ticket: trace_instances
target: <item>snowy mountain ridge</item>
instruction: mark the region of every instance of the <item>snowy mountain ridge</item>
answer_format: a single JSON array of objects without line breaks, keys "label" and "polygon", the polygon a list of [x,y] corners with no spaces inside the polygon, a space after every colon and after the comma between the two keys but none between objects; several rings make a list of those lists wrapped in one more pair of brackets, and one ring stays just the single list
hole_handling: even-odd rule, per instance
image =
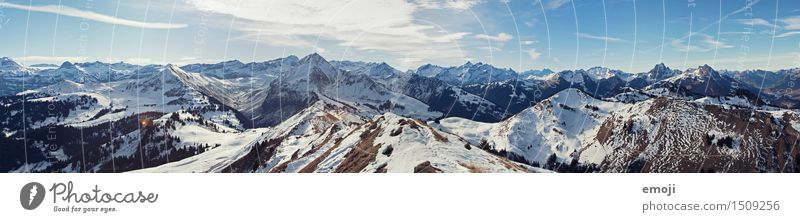
[{"label": "snowy mountain ridge", "polygon": [[[717,71],[707,65],[680,71],[659,63],[646,73],[633,74],[602,67],[548,73],[531,71],[524,74],[478,62],[452,67],[425,65],[404,73],[382,62],[330,61],[315,53],[300,58],[293,56],[262,62],[229,61],[215,64],[165,65],[133,65],[125,63],[63,63],[57,67],[27,67],[8,58],[0,58],[0,71],[6,96],[0,96],[0,142],[15,149],[0,149],[0,172],[271,172],[681,172],[800,172],[798,149],[792,149],[800,134],[800,119],[793,84],[800,75],[799,68],[777,71]],[[50,129],[67,136],[54,141],[47,140]],[[54,143],[58,149],[54,153],[45,148]],[[753,86],[763,82],[764,90]]]}]

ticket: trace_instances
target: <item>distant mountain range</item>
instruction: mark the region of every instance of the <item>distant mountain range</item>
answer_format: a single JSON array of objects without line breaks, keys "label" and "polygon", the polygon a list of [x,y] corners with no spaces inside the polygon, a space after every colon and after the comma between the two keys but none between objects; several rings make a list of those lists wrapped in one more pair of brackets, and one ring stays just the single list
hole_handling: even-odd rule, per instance
[{"label": "distant mountain range", "polygon": [[426,64],[414,70],[400,71],[385,63],[350,61],[329,61],[316,53],[299,58],[294,55],[263,62],[244,63],[236,60],[213,64],[165,65],[140,65],[96,62],[25,66],[8,57],[0,58],[0,145],[0,172],[471,172],[799,172],[800,104],[800,69],[778,70],[718,71],[707,65],[680,71],[659,63],[646,73],[629,73],[602,67],[554,72],[548,69],[519,72],[478,62],[451,67]]}]

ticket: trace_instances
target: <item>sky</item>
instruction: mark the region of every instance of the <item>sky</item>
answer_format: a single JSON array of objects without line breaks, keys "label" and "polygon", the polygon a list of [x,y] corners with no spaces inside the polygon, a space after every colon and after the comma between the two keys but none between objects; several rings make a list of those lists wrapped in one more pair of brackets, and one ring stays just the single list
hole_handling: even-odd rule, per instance
[{"label": "sky", "polygon": [[683,69],[708,64],[717,69],[739,70],[752,69],[776,70],[800,66],[800,2],[791,0],[574,0],[310,0],[79,0],[73,1],[51,0],[24,1],[0,0],[0,56],[11,57],[25,64],[95,61],[116,62],[122,61],[139,64],[166,64],[213,63],[235,59],[245,62],[270,60],[291,55],[302,56],[315,52],[330,60],[350,60],[387,63],[401,70],[412,69],[428,63],[446,66],[460,65],[468,61],[486,63],[519,71],[547,68],[555,70],[580,69],[601,66],[631,72],[645,72],[661,61],[672,68]]}]

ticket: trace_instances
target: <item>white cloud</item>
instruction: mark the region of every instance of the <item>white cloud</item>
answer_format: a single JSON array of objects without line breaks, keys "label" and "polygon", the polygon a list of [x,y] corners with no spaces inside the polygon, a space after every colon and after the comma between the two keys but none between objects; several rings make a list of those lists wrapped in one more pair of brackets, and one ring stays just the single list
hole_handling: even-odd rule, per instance
[{"label": "white cloud", "polygon": [[513,36],[503,32],[493,36],[491,35],[481,34],[475,35],[475,39],[476,38],[484,40],[488,40],[498,42],[506,42],[514,38],[513,37]]},{"label": "white cloud", "polygon": [[51,5],[35,6],[21,5],[4,2],[0,2],[0,8],[9,8],[32,11],[56,14],[67,16],[81,18],[106,23],[140,28],[159,29],[167,29],[184,28],[188,26],[185,24],[154,23],[131,20],[101,14],[94,12],[81,10],[65,6]]},{"label": "white cloud", "polygon": [[611,42],[619,42],[624,41],[621,39],[612,37],[604,36],[598,36],[585,33],[576,33],[576,35],[580,38],[593,39],[597,40],[601,40]]},{"label": "white cloud", "polygon": [[790,53],[778,54],[770,56],[765,55],[753,56],[748,56],[745,58],[738,56],[710,59],[703,59],[692,61],[696,64],[715,64],[714,67],[721,69],[736,69],[740,70],[747,69],[757,69],[770,70],[785,69],[797,67],[796,60],[798,58],[796,54]]},{"label": "white cloud", "polygon": [[412,64],[421,62],[425,59],[421,58],[415,58],[409,57],[405,57],[403,58],[399,58],[398,61],[402,63]]},{"label": "white cloud", "polygon": [[502,49],[497,47],[485,46],[481,46],[477,48],[485,51],[494,52],[498,52],[502,51]]},{"label": "white cloud", "polygon": [[469,9],[478,4],[482,2],[483,1],[477,0],[449,0],[444,4],[446,4],[448,8],[456,9],[461,10],[465,10]]},{"label": "white cloud", "polygon": [[[360,50],[375,50],[402,57],[437,59],[448,59],[461,58],[462,54],[456,42],[470,33],[447,30],[429,22],[417,20],[414,15],[420,7],[415,4],[400,0],[366,1],[358,0],[336,1],[270,1],[248,0],[237,1],[239,5],[223,0],[187,0],[190,6],[203,11],[233,16],[240,20],[234,28],[244,34],[237,39],[257,40],[262,43],[275,46],[309,48],[318,51],[322,49],[318,43],[322,40],[344,47]],[[453,3],[453,8],[460,5]]]},{"label": "white cloud", "polygon": [[[751,25],[764,26],[770,28],[770,30],[766,30],[759,32],[760,34],[771,35],[774,33],[772,29],[773,27],[776,31],[791,30],[800,30],[800,16],[791,16],[778,19],[778,24],[772,24],[767,20],[759,18],[749,19],[741,19],[735,20],[744,25]],[[796,31],[788,31],[774,36],[777,38],[781,38],[793,36],[800,34],[800,32]]]},{"label": "white cloud", "polygon": [[453,9],[461,11],[468,10],[477,5],[483,2],[483,0],[446,0],[442,1],[438,0],[415,0],[417,1],[412,1],[416,6],[425,9]]},{"label": "white cloud", "polygon": [[788,32],[782,33],[781,34],[774,36],[777,38],[781,38],[793,36],[798,35],[800,35],[800,31],[792,31]]},{"label": "white cloud", "polygon": [[678,51],[683,52],[706,52],[719,49],[731,48],[735,47],[726,43],[715,39],[715,37],[706,34],[700,33],[690,33],[690,38],[694,36],[698,36],[702,39],[699,41],[692,41],[690,45],[689,45],[681,39],[675,39],[671,41],[672,46]]},{"label": "white cloud", "polygon": [[79,62],[85,61],[88,57],[76,56],[72,57],[68,56],[24,56],[26,57],[15,58],[15,60],[23,64],[29,65],[40,64],[60,64],[66,61]]},{"label": "white cloud", "polygon": [[149,58],[126,58],[122,59],[116,59],[104,61],[110,63],[123,61],[126,63],[142,65],[155,64],[163,64],[163,60],[161,63],[159,63]]},{"label": "white cloud", "polygon": [[771,28],[773,28],[775,25],[764,19],[760,18],[753,18],[751,19],[738,19],[734,21],[736,21],[740,23],[740,24],[758,26],[765,26]]},{"label": "white cloud", "polygon": [[[697,32],[704,32],[710,28],[714,27],[718,27],[718,24],[727,19],[731,16],[750,10],[751,12],[754,5],[760,2],[760,0],[750,0],[752,1],[747,1],[747,4],[746,4],[742,7],[738,9],[728,13],[711,23],[710,23],[696,31]],[[682,40],[690,37],[691,33],[688,34],[679,38]]]},{"label": "white cloud", "polygon": [[535,22],[531,21],[525,21],[523,24],[527,26],[529,28],[533,28],[535,26]]},{"label": "white cloud", "polygon": [[[735,20],[738,22],[745,25],[751,25],[764,26],[769,28],[773,28],[777,31],[788,30],[800,30],[800,16],[791,16],[778,19],[779,24],[775,24],[771,23],[767,20],[761,18],[745,19],[741,19]],[[800,34],[800,32],[794,31],[787,31],[789,32],[784,32],[775,36],[777,38],[781,38],[788,37]],[[766,30],[759,33],[764,34],[771,35],[773,34],[772,30]]]},{"label": "white cloud", "polygon": [[[541,5],[542,3],[543,5],[546,9],[550,9],[550,10],[559,8],[571,0],[539,0]],[[542,2],[543,1],[545,2]]]},{"label": "white cloud", "polygon": [[532,60],[537,60],[541,57],[541,53],[539,52],[535,49],[531,49],[527,51],[528,55],[530,56]]},{"label": "white cloud", "polygon": [[22,63],[27,65],[42,64],[52,64],[59,65],[66,61],[73,62],[89,62],[98,61],[109,63],[113,63],[123,61],[127,63],[144,65],[149,64],[158,63],[148,58],[100,58],[102,59],[91,58],[84,56],[24,56],[26,57],[15,58],[15,60]]},{"label": "white cloud", "polygon": [[784,28],[788,30],[800,30],[800,16],[791,16],[793,17],[788,17],[780,19],[780,22],[784,24],[785,25]]}]

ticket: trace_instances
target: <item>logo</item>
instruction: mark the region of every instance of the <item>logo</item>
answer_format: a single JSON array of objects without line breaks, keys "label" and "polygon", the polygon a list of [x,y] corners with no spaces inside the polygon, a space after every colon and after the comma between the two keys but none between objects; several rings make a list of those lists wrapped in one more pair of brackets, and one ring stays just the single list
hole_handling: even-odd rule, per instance
[{"label": "logo", "polygon": [[23,186],[20,192],[20,203],[24,209],[28,210],[32,210],[37,208],[43,201],[45,196],[45,190],[43,185],[34,181]]}]

